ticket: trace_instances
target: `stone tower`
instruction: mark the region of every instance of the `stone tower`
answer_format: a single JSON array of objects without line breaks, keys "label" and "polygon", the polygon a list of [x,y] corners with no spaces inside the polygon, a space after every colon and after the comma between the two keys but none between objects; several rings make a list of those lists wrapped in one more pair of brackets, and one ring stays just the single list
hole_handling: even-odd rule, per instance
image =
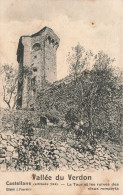
[{"label": "stone tower", "polygon": [[29,108],[33,103],[37,90],[41,89],[47,85],[54,82],[57,78],[56,61],[56,51],[59,45],[59,39],[52,29],[48,28],[49,27],[45,27],[38,32],[30,36],[24,36],[20,37],[20,38],[17,51],[17,60],[19,64],[19,79],[18,83],[17,104],[17,109],[25,108]]}]

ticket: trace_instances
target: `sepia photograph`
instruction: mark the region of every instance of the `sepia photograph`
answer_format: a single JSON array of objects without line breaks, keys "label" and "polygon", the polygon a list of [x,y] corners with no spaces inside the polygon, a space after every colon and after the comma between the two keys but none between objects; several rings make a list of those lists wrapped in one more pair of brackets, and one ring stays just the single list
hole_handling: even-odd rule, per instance
[{"label": "sepia photograph", "polygon": [[122,0],[56,0],[0,0],[0,79],[0,195],[26,195],[61,195],[65,194],[69,195],[121,195],[123,192],[122,184],[123,180],[123,92],[123,4]]}]

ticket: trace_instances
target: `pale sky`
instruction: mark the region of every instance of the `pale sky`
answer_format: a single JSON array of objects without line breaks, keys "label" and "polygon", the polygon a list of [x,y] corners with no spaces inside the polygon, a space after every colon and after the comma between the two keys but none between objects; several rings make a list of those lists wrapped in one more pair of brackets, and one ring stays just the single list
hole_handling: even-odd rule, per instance
[{"label": "pale sky", "polygon": [[30,35],[37,32],[45,26],[47,26],[53,29],[55,33],[59,36],[60,40],[60,44],[57,53],[57,71],[58,79],[62,78],[68,74],[68,65],[66,61],[66,56],[71,49],[71,47],[76,45],[78,42],[88,50],[91,49],[95,53],[102,49],[106,53],[111,57],[116,59],[114,65],[121,68],[123,61],[123,13],[123,0],[0,0],[0,8],[1,6],[0,15],[0,64],[6,63],[13,64],[13,66],[18,66],[16,59],[16,54],[18,43],[20,36],[25,35]]}]

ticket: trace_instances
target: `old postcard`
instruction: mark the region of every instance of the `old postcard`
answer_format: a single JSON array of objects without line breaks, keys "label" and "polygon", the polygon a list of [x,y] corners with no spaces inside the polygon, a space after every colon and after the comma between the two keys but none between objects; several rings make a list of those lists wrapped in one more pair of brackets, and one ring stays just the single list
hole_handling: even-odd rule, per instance
[{"label": "old postcard", "polygon": [[20,0],[0,0],[0,110],[0,195],[110,195],[119,195],[123,194],[123,119],[123,73],[123,1],[121,0]]}]

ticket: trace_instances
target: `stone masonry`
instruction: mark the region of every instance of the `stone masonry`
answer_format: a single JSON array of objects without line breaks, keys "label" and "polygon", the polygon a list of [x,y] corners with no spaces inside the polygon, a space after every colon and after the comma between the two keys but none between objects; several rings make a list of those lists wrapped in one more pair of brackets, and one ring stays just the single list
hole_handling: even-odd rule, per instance
[{"label": "stone masonry", "polygon": [[37,87],[39,90],[41,89],[47,85],[54,82],[57,78],[56,63],[56,51],[59,45],[59,39],[52,29],[48,28],[49,27],[44,27],[43,29],[36,33],[30,36],[24,36],[20,37],[20,38],[17,51],[17,60],[19,64],[19,79],[18,84],[17,105],[17,109],[25,108],[29,108],[31,105],[31,101],[33,105],[33,102],[37,91]]}]

